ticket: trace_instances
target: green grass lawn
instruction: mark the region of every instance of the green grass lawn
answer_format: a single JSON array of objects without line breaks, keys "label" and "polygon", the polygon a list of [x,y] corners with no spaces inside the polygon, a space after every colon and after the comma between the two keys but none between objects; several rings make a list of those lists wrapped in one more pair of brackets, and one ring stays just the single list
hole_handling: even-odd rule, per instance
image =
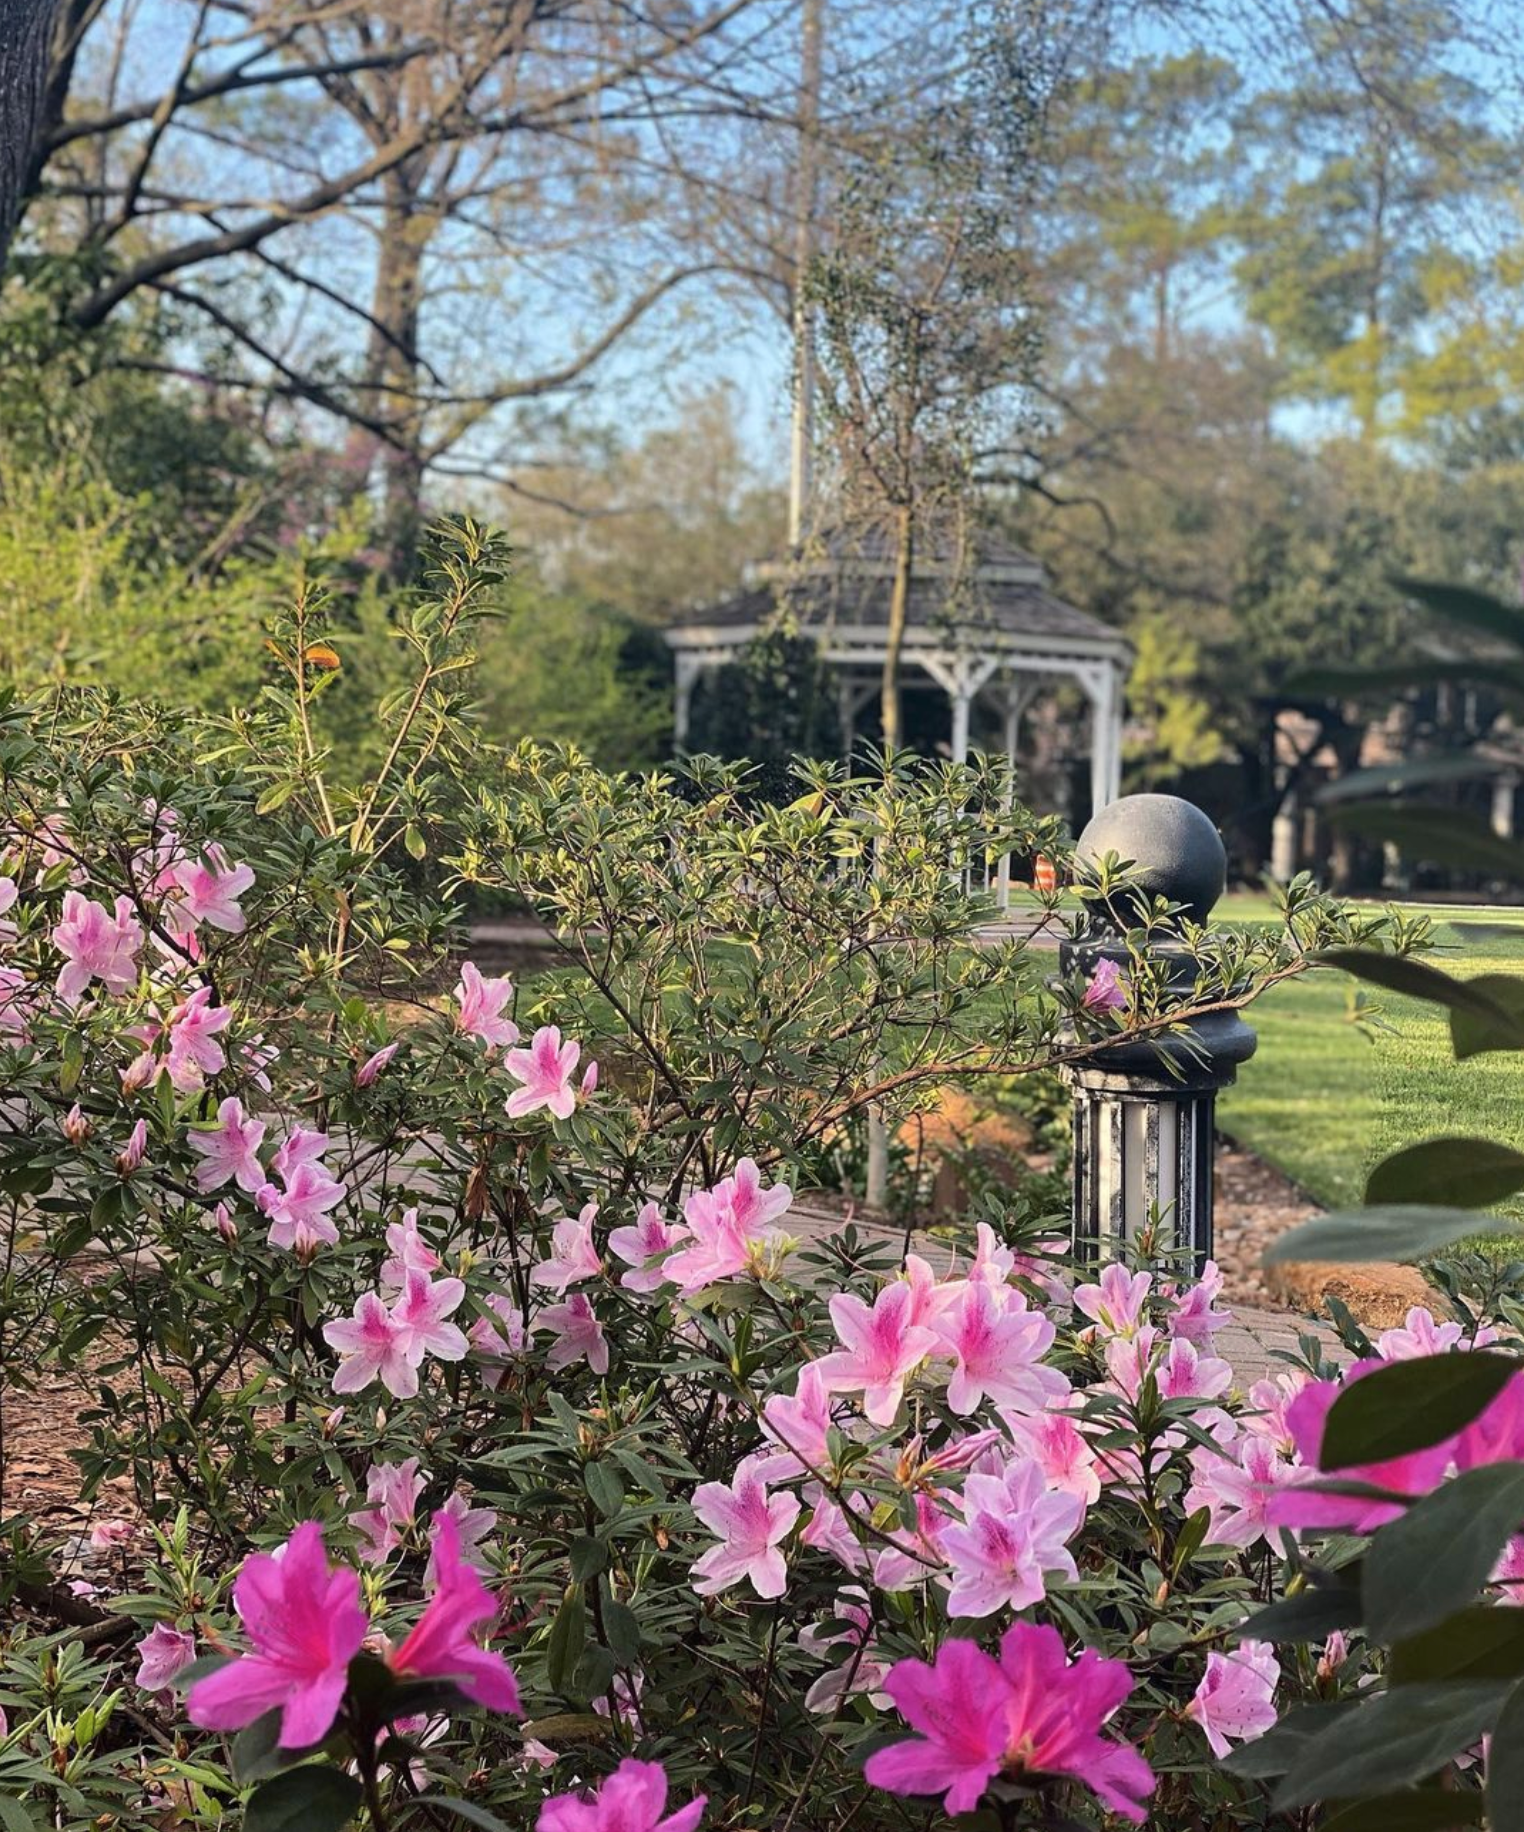
[{"label": "green grass lawn", "polygon": [[[1524,1055],[1489,1054],[1456,1064],[1450,1053],[1446,1015],[1440,1008],[1367,989],[1367,997],[1378,1001],[1385,1029],[1370,1034],[1354,1021],[1354,982],[1340,973],[1318,971],[1274,989],[1247,1014],[1260,1035],[1260,1049],[1219,1102],[1221,1127],[1294,1178],[1324,1205],[1358,1203],[1370,1165],[1402,1145],[1442,1135],[1486,1136],[1524,1149]],[[1484,972],[1524,973],[1524,911],[1429,906],[1439,926],[1436,964],[1462,976]],[[1273,917],[1268,900],[1247,896],[1227,899],[1218,912],[1221,921],[1253,923]],[[1467,935],[1470,922],[1507,927],[1517,936]],[[1514,1204],[1509,1212],[1524,1215],[1524,1205]]]}]

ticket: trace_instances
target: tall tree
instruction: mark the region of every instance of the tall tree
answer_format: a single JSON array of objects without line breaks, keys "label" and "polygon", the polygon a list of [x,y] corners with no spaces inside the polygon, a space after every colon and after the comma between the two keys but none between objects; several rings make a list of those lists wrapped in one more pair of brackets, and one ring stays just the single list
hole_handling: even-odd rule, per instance
[{"label": "tall tree", "polygon": [[47,91],[54,20],[63,0],[0,0],[0,265],[4,260],[30,186],[36,143]]}]

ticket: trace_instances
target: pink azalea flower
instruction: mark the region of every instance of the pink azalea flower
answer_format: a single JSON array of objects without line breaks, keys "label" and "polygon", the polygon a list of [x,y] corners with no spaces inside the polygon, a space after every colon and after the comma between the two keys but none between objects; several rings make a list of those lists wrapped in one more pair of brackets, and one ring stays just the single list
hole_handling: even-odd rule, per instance
[{"label": "pink azalea flower", "polygon": [[53,929],[51,939],[66,959],[55,986],[59,997],[69,1006],[76,1006],[92,980],[99,979],[109,992],[120,994],[131,990],[137,979],[136,959],[143,942],[143,929],[134,916],[131,900],[123,895],[116,899],[114,915],[76,890],[65,891],[60,922]]},{"label": "pink azalea flower", "polygon": [[456,1277],[432,1281],[426,1272],[414,1269],[407,1273],[402,1294],[393,1307],[392,1320],[401,1335],[405,1352],[417,1365],[427,1352],[445,1361],[458,1361],[465,1357],[469,1346],[466,1336],[457,1325],[447,1321],[465,1298],[464,1282]]},{"label": "pink azalea flower", "polygon": [[360,1648],[368,1629],[357,1573],[347,1568],[329,1569],[319,1524],[310,1521],[297,1527],[279,1558],[261,1552],[246,1559],[234,1586],[234,1602],[254,1649],[189,1688],[187,1715],[200,1728],[218,1731],[239,1730],[275,1707],[283,1709],[278,1744],[284,1748],[307,1748],[321,1741],[332,1726],[345,1690],[348,1664]]},{"label": "pink azalea flower", "polygon": [[545,1026],[536,1030],[528,1049],[511,1049],[505,1055],[504,1064],[510,1074],[524,1085],[508,1097],[505,1109],[509,1118],[524,1117],[542,1108],[547,1109],[556,1119],[568,1120],[576,1109],[576,1095],[572,1087],[572,1078],[581,1053],[581,1045],[572,1040],[563,1044],[559,1027]]},{"label": "pink azalea flower", "polygon": [[237,1098],[227,1098],[218,1103],[216,1128],[210,1129],[191,1129],[187,1134],[187,1145],[203,1159],[196,1169],[197,1188],[205,1194],[231,1180],[247,1193],[256,1194],[266,1183],[265,1173],[257,1154],[266,1132],[265,1122],[245,1117],[242,1104]]},{"label": "pink azalea flower", "polygon": [[562,1218],[553,1229],[551,1257],[534,1265],[529,1274],[531,1283],[551,1289],[558,1295],[563,1295],[569,1286],[598,1275],[602,1270],[602,1262],[593,1240],[593,1225],[600,1205],[590,1201],[581,1210],[576,1220]]},{"label": "pink azalea flower", "polygon": [[1501,1588],[1501,1602],[1515,1606],[1524,1604],[1524,1534],[1516,1534],[1509,1541],[1492,1572],[1489,1582]]},{"label": "pink azalea flower", "polygon": [[648,1294],[669,1279],[661,1258],[689,1236],[689,1229],[681,1224],[666,1222],[655,1201],[648,1201],[640,1208],[635,1225],[614,1229],[609,1234],[608,1245],[611,1252],[633,1269],[621,1275],[620,1283],[625,1289]]},{"label": "pink azalea flower", "polygon": [[115,1166],[120,1176],[126,1178],[135,1173],[144,1163],[146,1156],[147,1133],[146,1120],[140,1119],[133,1125],[127,1144],[115,1157]]},{"label": "pink azalea flower", "polygon": [[33,996],[24,972],[14,968],[0,967],[0,1043],[17,1046],[29,1041]]},{"label": "pink azalea flower", "polygon": [[981,1222],[976,1225],[976,1251],[968,1273],[969,1280],[1003,1288],[1007,1286],[1016,1263],[1015,1252],[1003,1244],[988,1223]]},{"label": "pink azalea flower", "polygon": [[94,1523],[89,1532],[88,1541],[93,1550],[108,1551],[131,1543],[136,1536],[136,1530],[132,1523],[123,1519],[118,1518]]},{"label": "pink azalea flower", "polygon": [[180,1092],[196,1092],[202,1087],[205,1075],[218,1073],[226,1064],[225,1052],[214,1038],[230,1024],[234,1015],[231,1007],[211,1007],[212,994],[210,988],[200,988],[172,1012],[165,1027],[171,1042],[165,1066],[173,1086]]},{"label": "pink azalea flower", "polygon": [[405,1284],[407,1274],[412,1271],[431,1273],[439,1269],[442,1261],[418,1228],[418,1210],[414,1207],[405,1210],[399,1222],[389,1224],[385,1231],[385,1242],[390,1256],[380,1268],[380,1281],[383,1286],[399,1289]]},{"label": "pink azalea flower", "polygon": [[1038,1463],[1049,1487],[1079,1497],[1087,1506],[1100,1498],[1101,1484],[1093,1449],[1072,1418],[1058,1411],[1029,1416],[1002,1414],[1014,1450]]},{"label": "pink azalea flower", "polygon": [[357,1088],[368,1088],[373,1084],[394,1058],[402,1044],[398,1041],[383,1046],[367,1058],[356,1071],[355,1082]]},{"label": "pink azalea flower", "polygon": [[1146,1303],[1153,1281],[1150,1273],[1129,1274],[1123,1265],[1112,1263],[1103,1270],[1098,1284],[1077,1286],[1072,1294],[1075,1308],[1092,1319],[1100,1332],[1108,1336],[1130,1336],[1136,1332],[1146,1312]]},{"label": "pink azalea flower", "polygon": [[591,1796],[563,1795],[547,1799],[540,1809],[535,1832],[695,1832],[707,1799],[700,1795],[678,1810],[666,1814],[668,1783],[663,1765],[626,1757]]},{"label": "pink azalea flower", "polygon": [[1038,1463],[1021,1458],[1009,1465],[1003,1477],[970,1474],[964,1487],[964,1521],[948,1526],[942,1534],[942,1548],[953,1576],[946,1607],[950,1617],[983,1617],[1005,1608],[1020,1610],[1044,1598],[1051,1574],[1075,1582],[1079,1573],[1066,1544],[1083,1523],[1087,1504],[1072,1493],[1047,1491],[1046,1478]]},{"label": "pink azalea flower", "polygon": [[1112,1811],[1140,1825],[1156,1781],[1136,1749],[1101,1736],[1101,1728],[1133,1689],[1127,1667],[1087,1649],[1070,1665],[1059,1633],[1050,1627],[1017,1622],[1004,1633],[998,1662],[968,1640],[944,1642],[933,1665],[910,1659],[895,1664],[883,1684],[901,1714],[920,1735],[870,1755],[864,1773],[871,1784],[901,1795],[942,1794],[947,1813],[969,1813],[997,1775],[1028,1784],[1059,1777],[1086,1786]]},{"label": "pink azalea flower", "polygon": [[820,1624],[811,1624],[800,1632],[797,1643],[804,1650],[825,1659],[831,1649],[846,1648],[846,1659],[816,1680],[804,1697],[805,1709],[816,1713],[833,1712],[845,1697],[865,1693],[876,1710],[887,1710],[892,1700],[881,1690],[889,1665],[877,1655],[867,1594],[855,1585],[839,1591],[830,1614],[840,1623],[849,1624],[828,1634]]},{"label": "pink azalea flower", "polygon": [[1315,1670],[1315,1676],[1320,1684],[1327,1685],[1331,1683],[1349,1655],[1347,1641],[1343,1632],[1335,1630],[1328,1636]]},{"label": "pink azalea flower", "polygon": [[1162,1338],[1152,1326],[1145,1326],[1131,1337],[1119,1336],[1108,1341],[1105,1357],[1110,1383],[1129,1400],[1137,1402],[1146,1376],[1152,1373],[1162,1398],[1217,1398],[1232,1385],[1232,1366],[1221,1358],[1199,1355],[1193,1344],[1184,1338]]},{"label": "pink azalea flower", "polygon": [[81,1147],[88,1141],[94,1130],[93,1122],[76,1101],[60,1123],[60,1128],[67,1140],[77,1148]]},{"label": "pink azalea flower", "polygon": [[284,1191],[267,1182],[256,1195],[260,1208],[271,1218],[267,1237],[272,1245],[295,1252],[303,1258],[310,1257],[320,1244],[335,1245],[339,1240],[338,1228],[329,1213],[344,1200],[345,1190],[319,1163],[303,1162],[288,1174]]},{"label": "pink azalea flower", "polygon": [[16,924],[9,920],[7,913],[14,907],[19,895],[19,889],[14,879],[8,876],[0,876],[0,946],[15,941],[18,931]]},{"label": "pink azalea flower", "polygon": [[884,1428],[892,1424],[902,1399],[905,1381],[914,1368],[939,1345],[933,1330],[907,1321],[913,1299],[909,1286],[898,1281],[882,1288],[872,1308],[853,1295],[839,1292],[829,1300],[829,1313],[843,1349],[827,1355],[816,1362],[827,1392],[863,1391],[865,1413],[869,1421]]},{"label": "pink azalea flower", "polygon": [[1253,1740],[1268,1731],[1278,1719],[1273,1694],[1280,1677],[1280,1665],[1270,1644],[1246,1641],[1232,1654],[1208,1653],[1205,1674],[1183,1715],[1199,1724],[1214,1756],[1220,1759],[1228,1754],[1232,1742]]},{"label": "pink azalea flower", "polygon": [[548,1371],[556,1372],[580,1359],[586,1359],[592,1372],[599,1375],[607,1373],[609,1365],[609,1350],[602,1328],[587,1296],[582,1293],[575,1293],[562,1303],[546,1307],[535,1318],[533,1327],[550,1329],[558,1337],[545,1358]]},{"label": "pink azalea flower", "polygon": [[[857,1573],[867,1568],[869,1562],[861,1542],[848,1520],[846,1511],[831,1498],[817,1482],[806,1486],[804,1498],[811,1508],[810,1518],[799,1533],[799,1544],[828,1554],[850,1572]],[[764,1473],[767,1480],[790,1480],[795,1472],[785,1467],[786,1459],[768,1457]],[[863,1515],[871,1511],[861,1494],[851,1496],[852,1512]]]},{"label": "pink azalea flower", "polygon": [[1251,1384],[1248,1395],[1250,1409],[1242,1418],[1245,1429],[1272,1442],[1283,1456],[1290,1457],[1295,1448],[1287,1417],[1288,1409],[1298,1393],[1308,1384],[1311,1377],[1302,1370],[1287,1370]]},{"label": "pink azalea flower", "polygon": [[1170,1335],[1184,1338],[1199,1349],[1209,1351],[1214,1334],[1232,1321],[1232,1311],[1213,1309],[1214,1300],[1221,1294],[1224,1282],[1223,1274],[1214,1262],[1208,1260],[1198,1281],[1181,1289],[1167,1285],[1163,1294],[1171,1303],[1165,1326]]},{"label": "pink azalea flower", "polygon": [[255,883],[255,874],[247,864],[230,865],[222,846],[214,844],[207,846],[204,859],[180,862],[171,867],[169,875],[180,894],[167,913],[171,928],[180,929],[203,922],[228,934],[242,933],[247,925],[239,900]]},{"label": "pink azalea flower", "polygon": [[1041,1313],[1029,1311],[1021,1294],[981,1281],[965,1282],[954,1301],[939,1312],[932,1325],[942,1349],[953,1356],[955,1365],[947,1392],[947,1403],[955,1414],[966,1417],[986,1399],[1018,1411],[1039,1412],[1063,1398],[1069,1390],[1066,1378],[1057,1370],[1041,1365],[1041,1358],[1056,1338],[1055,1326]]},{"label": "pink azalea flower", "polygon": [[700,1485],[692,1496],[693,1511],[702,1524],[718,1536],[720,1543],[703,1554],[691,1567],[690,1582],[699,1595],[711,1595],[747,1579],[758,1596],[769,1599],[781,1596],[787,1584],[786,1564],[779,1545],[793,1527],[802,1505],[793,1493],[770,1495],[766,1469],[767,1452],[743,1459],[731,1484],[712,1482]]},{"label": "pink azalea flower", "polygon": [[219,1201],[213,1211],[213,1219],[219,1235],[225,1244],[231,1245],[238,1238],[238,1227],[226,1203]]},{"label": "pink azalea flower", "polygon": [[711,1192],[695,1192],[685,1202],[684,1213],[688,1223],[688,1243],[664,1261],[661,1274],[685,1295],[691,1295],[716,1282],[745,1272],[751,1261],[753,1243],[737,1225],[729,1209],[716,1204]]},{"label": "pink azalea flower", "polygon": [[528,1349],[528,1335],[523,1315],[516,1303],[505,1294],[493,1294],[485,1300],[487,1310],[493,1314],[478,1317],[471,1327],[469,1338],[472,1351],[486,1364],[482,1377],[484,1388],[496,1392],[506,1383],[509,1363],[525,1357]]},{"label": "pink azalea flower", "polygon": [[1459,1348],[1485,1346],[1497,1340],[1497,1332],[1489,1328],[1480,1329],[1473,1339],[1467,1339],[1462,1324],[1453,1321],[1439,1324],[1427,1308],[1413,1307],[1408,1310],[1403,1327],[1386,1330],[1377,1341],[1378,1354],[1385,1360],[1417,1359]]},{"label": "pink azalea flower", "polygon": [[419,1471],[419,1459],[415,1455],[400,1464],[380,1463],[372,1465],[367,1474],[367,1507],[348,1516],[348,1522],[370,1543],[360,1548],[361,1561],[371,1564],[380,1564],[401,1545],[403,1535],[414,1523],[417,1504],[427,1480]]},{"label": "pink azalea flower", "polygon": [[581,1081],[580,1088],[581,1097],[585,1100],[590,1098],[596,1093],[599,1079],[599,1069],[597,1061],[590,1061],[585,1068]]},{"label": "pink azalea flower", "polygon": [[[1368,1497],[1321,1493],[1304,1486],[1288,1486],[1270,1496],[1269,1519],[1276,1526],[1337,1528],[1357,1533],[1368,1532],[1400,1516],[1405,1510],[1401,1502],[1388,1502]],[[1374,1486],[1394,1494],[1417,1497],[1430,1492],[1444,1476],[1454,1452],[1454,1440],[1388,1460],[1329,1472],[1329,1480]],[[1286,1422],[1300,1463],[1315,1477],[1322,1471],[1319,1460],[1326,1418],[1341,1388],[1339,1382],[1310,1381],[1286,1408]],[[1353,1380],[1384,1364],[1369,1360],[1352,1365],[1345,1380]]]},{"label": "pink azalea flower", "polygon": [[378,1379],[395,1398],[412,1398],[418,1391],[417,1363],[408,1357],[409,1332],[396,1322],[379,1294],[370,1291],[359,1296],[351,1318],[333,1320],[323,1326],[323,1338],[341,1357],[332,1382],[336,1393],[360,1392]]},{"label": "pink azalea flower", "polygon": [[275,1153],[271,1167],[274,1174],[284,1180],[303,1165],[315,1165],[326,1151],[330,1141],[326,1134],[299,1126],[291,1130]]},{"label": "pink azalea flower", "polygon": [[1080,1001],[1084,1009],[1095,1012],[1118,1012],[1126,1008],[1129,996],[1126,981],[1117,962],[1101,957],[1090,977]]},{"label": "pink azalea flower", "polygon": [[1274,1547],[1281,1537],[1270,1515],[1271,1498],[1281,1489],[1302,1478],[1269,1438],[1246,1433],[1229,1456],[1201,1447],[1192,1454],[1193,1481],[1184,1501],[1188,1513],[1206,1507],[1209,1511],[1207,1542],[1246,1549],[1262,1539]]},{"label": "pink azalea flower", "polygon": [[485,979],[475,965],[469,961],[464,963],[455,996],[458,1002],[457,1027],[465,1033],[476,1036],[493,1048],[505,1048],[518,1042],[520,1034],[517,1024],[501,1015],[513,996],[513,985],[510,977]]},{"label": "pink azalea flower", "polygon": [[430,1530],[437,1547],[437,1522],[441,1516],[448,1516],[456,1525],[460,1557],[478,1569],[487,1569],[487,1561],[482,1551],[482,1542],[497,1527],[498,1515],[495,1509],[473,1507],[463,1491],[456,1489],[448,1498],[441,1509],[436,1511],[434,1528]]},{"label": "pink azalea flower", "polygon": [[196,1644],[194,1635],[161,1623],[155,1625],[144,1639],[136,1644],[139,1666],[133,1682],[139,1688],[152,1694],[170,1689],[178,1675],[196,1659]]},{"label": "pink azalea flower", "polygon": [[894,1543],[871,1554],[873,1582],[877,1588],[889,1592],[907,1589],[933,1575],[943,1563],[942,1540],[951,1518],[942,1504],[949,1499],[946,1491],[927,1492],[923,1487],[916,1492],[917,1527],[913,1538],[892,1531],[889,1536]]},{"label": "pink azalea flower", "polygon": [[459,1525],[449,1513],[435,1512],[432,1524],[434,1548],[430,1569],[436,1588],[418,1621],[401,1645],[388,1655],[388,1664],[400,1678],[448,1678],[472,1701],[490,1710],[521,1715],[521,1706],[516,1681],[503,1656],[478,1646],[471,1632],[482,1623],[496,1619],[499,1607],[473,1568],[461,1557]]},{"label": "pink azalea flower", "polygon": [[822,1469],[830,1462],[827,1435],[832,1423],[829,1392],[822,1378],[819,1362],[810,1361],[801,1368],[793,1397],[774,1393],[763,1403],[760,1422],[763,1434],[779,1447],[784,1456],[792,1461],[796,1475],[805,1473],[807,1468]]},{"label": "pink azalea flower", "polygon": [[792,1202],[792,1189],[785,1185],[763,1186],[759,1169],[751,1158],[745,1157],[738,1162],[730,1178],[723,1180],[711,1194],[717,1205],[726,1208],[738,1229],[749,1238],[754,1238],[789,1210]]}]

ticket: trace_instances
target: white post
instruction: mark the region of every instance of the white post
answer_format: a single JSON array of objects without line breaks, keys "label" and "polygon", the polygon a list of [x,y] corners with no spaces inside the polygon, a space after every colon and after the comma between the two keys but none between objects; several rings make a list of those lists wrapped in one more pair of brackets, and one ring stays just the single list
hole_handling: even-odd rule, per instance
[{"label": "white post", "polygon": [[1110,672],[1110,721],[1108,739],[1108,760],[1107,803],[1120,799],[1122,791],[1122,759],[1125,713],[1125,675],[1120,667],[1113,666]]},{"label": "white post", "polygon": [[[1012,682],[1007,688],[1004,710],[1004,744],[1007,766],[1004,805],[1008,813],[1014,805],[1020,723],[1025,697]],[[1000,858],[997,873],[997,900],[1002,912],[1009,910],[1011,880],[1011,855],[1005,851]]]},{"label": "white post", "polygon": [[1494,779],[1492,791],[1491,826],[1494,833],[1500,837],[1511,840],[1514,836],[1515,816],[1515,796],[1520,780],[1518,773],[1511,770],[1505,770]]},{"label": "white post", "polygon": [[1114,673],[1108,665],[1100,673],[1091,688],[1092,709],[1091,782],[1092,817],[1117,797],[1111,792],[1112,772],[1110,757],[1114,717]]},{"label": "white post", "polygon": [[838,717],[843,760],[850,766],[855,743],[856,688],[850,676],[842,675],[838,681]]},{"label": "white post", "polygon": [[960,687],[952,693],[951,757],[954,763],[961,764],[967,761],[969,747],[971,695],[965,688]]},{"label": "white post", "polygon": [[691,708],[693,689],[702,667],[696,657],[679,654],[675,661],[674,749],[679,755],[686,750],[691,720]]}]

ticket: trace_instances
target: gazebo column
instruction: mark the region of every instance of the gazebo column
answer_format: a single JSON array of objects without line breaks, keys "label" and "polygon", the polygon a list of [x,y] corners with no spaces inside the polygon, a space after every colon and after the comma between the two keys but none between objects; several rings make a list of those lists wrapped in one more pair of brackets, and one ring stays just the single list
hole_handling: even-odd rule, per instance
[{"label": "gazebo column", "polygon": [[675,657],[674,750],[680,754],[686,750],[690,727],[693,690],[703,668],[703,662],[698,657],[680,652]]},{"label": "gazebo column", "polygon": [[857,715],[873,696],[877,689],[875,683],[857,680],[848,674],[838,679],[838,716],[843,760],[850,762],[855,747]]},{"label": "gazebo column", "polygon": [[[1004,800],[1007,813],[1014,805],[1021,718],[1037,692],[1036,684],[1012,679],[1006,682],[1002,705],[1004,720],[1004,744],[1007,766],[1007,774]],[[998,905],[1003,911],[1009,908],[1011,877],[1011,854],[1003,853],[998,864],[996,887]]]},{"label": "gazebo column", "polygon": [[943,655],[926,654],[917,657],[926,672],[949,696],[952,712],[950,747],[952,762],[960,764],[966,762],[969,748],[971,710],[974,698],[995,672],[999,661],[992,657],[973,658],[954,653]]},{"label": "gazebo column", "polygon": [[1078,676],[1092,704],[1091,782],[1092,811],[1097,812],[1120,796],[1121,772],[1122,700],[1120,670],[1108,662],[1086,670]]}]

